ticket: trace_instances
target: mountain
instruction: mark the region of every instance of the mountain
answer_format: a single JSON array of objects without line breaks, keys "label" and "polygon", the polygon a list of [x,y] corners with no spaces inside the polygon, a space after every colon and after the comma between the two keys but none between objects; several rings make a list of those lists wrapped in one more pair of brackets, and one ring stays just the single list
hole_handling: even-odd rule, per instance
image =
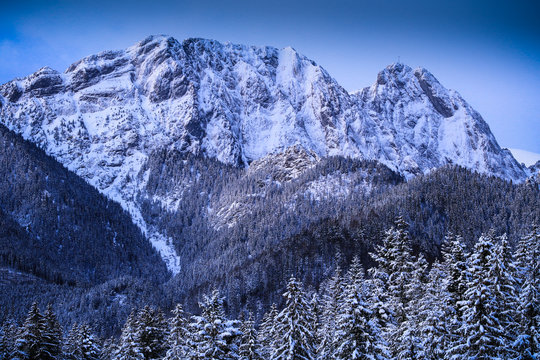
[{"label": "mountain", "polygon": [[68,170],[33,144],[24,140],[0,124],[0,225],[0,268],[5,266],[34,275],[51,283],[84,286],[99,284],[105,281],[128,275],[162,282],[167,276],[165,264],[133,223],[129,215],[116,203],[108,199],[78,176]]},{"label": "mountain", "polygon": [[525,179],[526,173],[509,152],[500,148],[484,120],[456,92],[447,90],[425,69],[414,69],[402,64],[394,64],[381,71],[374,85],[354,94],[347,93],[324,69],[291,48],[253,47],[192,38],[181,42],[166,36],[152,36],[125,50],[105,52],[87,57],[73,64],[63,74],[46,67],[27,77],[14,80],[0,87],[0,122],[37,145],[108,197],[120,203],[159,252],[173,273],[180,272],[181,260],[172,237],[143,211],[143,203],[149,200],[158,202],[174,213],[181,205],[179,192],[150,198],[148,187],[152,156],[162,151],[179,153],[184,159],[189,156],[203,156],[240,169],[296,146],[317,157],[339,156],[378,161],[409,179],[447,164],[460,165],[479,172],[519,182]]}]

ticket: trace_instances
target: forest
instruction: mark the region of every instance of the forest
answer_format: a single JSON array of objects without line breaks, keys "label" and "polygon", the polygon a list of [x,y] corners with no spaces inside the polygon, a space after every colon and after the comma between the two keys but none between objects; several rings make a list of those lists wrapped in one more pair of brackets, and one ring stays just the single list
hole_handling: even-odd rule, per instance
[{"label": "forest", "polygon": [[[489,231],[480,235],[474,245],[469,246],[460,235],[447,233],[441,248],[441,258],[429,263],[423,254],[414,252],[409,227],[403,217],[398,217],[369,255],[374,265],[366,269],[357,253],[343,270],[339,266],[318,288],[307,286],[292,273],[282,295],[282,306],[273,305],[260,320],[245,310],[235,320],[227,312],[227,301],[216,288],[198,300],[199,310],[191,315],[179,304],[167,315],[157,307],[147,306],[132,309],[118,337],[100,339],[87,323],[73,324],[69,330],[62,328],[51,305],[43,312],[35,302],[24,320],[9,319],[2,324],[0,335],[0,359],[71,359],[75,360],[174,359],[241,359],[304,360],[327,359],[498,359],[531,360],[540,357],[540,227],[534,226],[514,244],[510,244],[506,235]],[[343,255],[338,251],[336,263],[342,263]]]}]

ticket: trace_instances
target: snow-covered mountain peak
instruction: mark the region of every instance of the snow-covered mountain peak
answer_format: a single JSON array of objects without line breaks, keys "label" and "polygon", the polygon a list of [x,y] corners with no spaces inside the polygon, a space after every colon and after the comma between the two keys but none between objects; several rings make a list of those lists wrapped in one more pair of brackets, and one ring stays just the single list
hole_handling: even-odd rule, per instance
[{"label": "snow-covered mountain peak", "polygon": [[279,166],[296,163],[279,160],[280,156],[288,157],[294,146],[318,157],[337,155],[355,158],[378,160],[407,178],[450,163],[515,181],[523,181],[527,174],[510,154],[501,150],[484,120],[456,92],[446,89],[425,69],[413,69],[403,64],[392,64],[380,72],[374,85],[355,94],[350,94],[320,66],[291,48],[256,47],[199,39],[188,39],[181,42],[167,36],[151,36],[125,50],[103,52],[82,59],[72,65],[62,74],[45,67],[34,74],[0,86],[0,122],[37,144],[102,192],[121,203],[169,261],[170,268],[177,266],[173,249],[167,246],[167,239],[146,227],[137,198],[145,191],[147,174],[142,174],[143,165],[153,151],[174,150],[186,155],[202,155],[238,167],[256,166],[257,160],[267,157],[267,163]]}]

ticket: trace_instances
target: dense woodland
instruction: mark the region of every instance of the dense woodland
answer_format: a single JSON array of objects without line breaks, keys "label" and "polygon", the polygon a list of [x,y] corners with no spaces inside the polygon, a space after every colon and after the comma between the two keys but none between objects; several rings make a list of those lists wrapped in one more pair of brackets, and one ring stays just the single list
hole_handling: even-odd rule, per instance
[{"label": "dense woodland", "polygon": [[[174,240],[182,265],[181,273],[170,281],[176,295],[175,301],[182,301],[187,309],[194,311],[197,306],[196,299],[217,284],[236,312],[242,310],[248,299],[261,300],[262,306],[253,301],[249,309],[260,316],[260,308],[266,309],[273,302],[281,303],[280,294],[290,273],[295,273],[308,286],[318,286],[336,267],[335,255],[338,250],[345,254],[345,261],[351,261],[351,253],[358,253],[364,265],[369,266],[371,261],[367,254],[398,215],[402,215],[411,226],[414,252],[424,252],[430,262],[440,256],[440,245],[448,231],[463,234],[467,246],[472,246],[483,232],[493,229],[498,233],[506,233],[511,243],[515,244],[531,223],[540,220],[540,190],[537,183],[531,182],[517,185],[494,177],[488,177],[459,167],[449,166],[415,178],[407,182],[385,166],[373,161],[362,161],[340,157],[325,158],[290,182],[272,181],[267,172],[251,173],[208,159],[196,157],[185,158],[178,152],[162,152],[152,156],[147,164],[150,174],[147,191],[143,201],[143,214],[149,223],[161,229]],[[314,199],[305,192],[317,180],[329,176],[339,178],[338,189],[344,193],[336,195],[336,188],[320,188],[318,192],[329,195]],[[177,194],[180,206],[174,212],[154,199],[163,194]],[[215,214],[234,203],[240,204],[235,213],[220,216],[234,219],[234,226],[223,225]],[[207,216],[208,208],[214,212]]]},{"label": "dense woodland", "polygon": [[[122,209],[35,146],[0,126],[0,291],[0,321],[23,318],[34,301],[43,309],[50,303],[63,327],[78,323],[88,324],[99,337],[118,336],[131,309],[149,305],[169,311],[179,302],[188,313],[200,314],[199,301],[215,287],[225,299],[223,306],[232,318],[249,311],[258,322],[274,303],[280,308],[286,303],[282,295],[292,274],[310,291],[319,290],[338,268],[346,269],[356,255],[365,269],[377,264],[371,256],[398,214],[408,223],[413,256],[423,254],[429,264],[442,259],[441,244],[448,232],[462,235],[467,248],[471,249],[483,233],[506,234],[510,245],[514,248],[522,236],[530,231],[529,224],[540,222],[540,188],[535,181],[515,184],[452,166],[439,169],[407,181],[380,163],[335,157],[321,159],[294,178],[285,181],[265,167],[254,172],[222,164],[212,159],[185,156],[178,152],[163,151],[152,154],[140,175],[148,173],[147,189],[137,195],[147,224],[171,237],[181,258],[182,268],[177,277],[171,277],[157,253]],[[160,202],[160,196],[176,195],[176,207]],[[234,211],[229,211],[229,204],[238,204]]]},{"label": "dense woodland", "polygon": [[115,278],[128,275],[145,278],[154,281],[162,281],[167,277],[166,269],[159,256],[120,205],[108,199],[87,183],[29,142],[0,125],[0,225],[0,264],[21,271],[28,272],[49,282],[82,286],[96,285]]},{"label": "dense woodland", "polygon": [[252,315],[242,311],[237,321],[226,315],[224,300],[217,289],[200,298],[198,315],[189,315],[179,303],[167,317],[161,310],[149,306],[133,309],[125,321],[120,337],[101,340],[87,324],[73,324],[69,331],[64,332],[50,305],[42,314],[37,304],[33,304],[24,321],[19,324],[12,320],[4,322],[0,335],[0,359],[130,359],[214,359],[287,359],[291,360],[330,359],[531,359],[540,357],[540,228],[535,226],[512,250],[506,235],[497,236],[491,231],[481,235],[473,248],[468,248],[461,235],[448,234],[442,247],[442,260],[429,264],[422,254],[414,255],[408,225],[399,217],[393,227],[385,231],[383,240],[370,255],[376,265],[366,270],[356,255],[345,272],[339,266],[317,291],[306,287],[294,277],[289,278],[284,294],[282,306],[273,305],[257,325]]}]

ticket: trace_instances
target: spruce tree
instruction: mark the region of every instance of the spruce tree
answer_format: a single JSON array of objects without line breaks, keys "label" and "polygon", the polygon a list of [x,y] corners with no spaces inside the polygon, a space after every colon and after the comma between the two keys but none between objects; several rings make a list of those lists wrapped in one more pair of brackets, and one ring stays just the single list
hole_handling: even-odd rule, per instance
[{"label": "spruce tree", "polygon": [[422,302],[426,300],[427,277],[426,276],[428,266],[427,262],[423,256],[419,256],[413,265],[413,269],[409,275],[408,281],[405,285],[405,297],[407,301],[404,305],[404,316],[401,321],[396,324],[395,331],[389,335],[391,340],[390,349],[396,359],[420,359],[425,357],[425,351],[421,337],[421,324],[423,314],[421,312],[422,306]]},{"label": "spruce tree", "polygon": [[41,331],[43,342],[41,347],[40,358],[44,360],[54,360],[59,359],[62,353],[62,331],[61,326],[56,317],[53,311],[52,307],[49,303],[45,312],[44,316],[43,327]]},{"label": "spruce tree", "polygon": [[495,296],[495,280],[489,276],[492,268],[495,247],[493,233],[481,236],[475,246],[470,262],[470,268],[471,278],[462,304],[463,320],[460,330],[461,339],[451,350],[454,359],[499,359],[503,357],[503,350],[506,345],[503,326],[500,316],[500,307]]},{"label": "spruce tree", "polygon": [[64,346],[64,358],[68,360],[99,360],[102,353],[101,347],[97,338],[92,332],[90,327],[86,324],[80,325],[74,324],[69,333]]},{"label": "spruce tree", "polygon": [[277,307],[275,303],[273,303],[269,311],[264,315],[259,328],[259,333],[258,337],[263,349],[262,350],[263,354],[266,359],[270,358],[273,350],[279,340],[277,337],[277,331],[276,320],[279,313],[278,312]]},{"label": "spruce tree", "polygon": [[118,345],[115,340],[113,337],[106,339],[103,343],[100,354],[99,359],[100,360],[110,360],[115,358],[115,354],[117,353],[118,349]]},{"label": "spruce tree", "polygon": [[250,313],[247,320],[243,321],[240,329],[242,334],[240,343],[239,352],[239,360],[261,360],[265,359],[262,352],[261,345],[258,339],[257,333],[254,326],[255,324],[252,317],[252,314]]},{"label": "spruce tree", "polygon": [[415,303],[418,308],[416,324],[418,328],[418,336],[420,340],[420,347],[422,350],[422,356],[426,359],[443,359],[446,352],[452,345],[452,336],[451,329],[453,322],[454,309],[449,305],[451,296],[448,290],[448,281],[449,275],[446,271],[446,267],[438,263],[434,263],[429,273],[429,280],[422,298]]},{"label": "spruce tree", "polygon": [[144,360],[143,350],[139,340],[137,325],[137,312],[133,309],[125,323],[119,340],[119,343],[114,353],[113,360]]},{"label": "spruce tree", "polygon": [[[334,352],[333,346],[335,337],[335,333],[337,325],[336,321],[340,306],[341,306],[344,294],[345,286],[340,267],[337,267],[333,275],[327,283],[323,296],[323,306],[321,318],[321,326],[316,330],[320,341],[318,353],[321,358],[326,358]],[[356,257],[353,262],[359,260]]]},{"label": "spruce tree", "polygon": [[98,360],[101,353],[101,347],[99,341],[92,331],[89,325],[84,324],[79,327],[78,332],[78,341],[80,345],[81,353],[81,360]]},{"label": "spruce tree", "polygon": [[409,315],[407,311],[411,297],[410,283],[414,277],[413,272],[416,266],[412,255],[411,240],[407,230],[408,226],[402,217],[398,217],[395,222],[395,226],[386,231],[382,245],[377,246],[375,253],[370,254],[379,266],[370,272],[377,287],[378,294],[386,303],[389,309],[388,313],[382,308],[380,309],[385,316],[392,315],[391,321],[386,321],[385,334],[392,356],[397,357],[401,347],[400,342],[404,341],[412,345],[408,338],[403,338],[404,335],[411,335],[408,331],[404,332],[410,322]]},{"label": "spruce tree", "polygon": [[78,352],[79,347],[78,346],[78,340],[79,326],[76,322],[71,328],[68,333],[63,343],[63,352],[65,360],[75,360],[79,359],[80,355]]},{"label": "spruce tree", "polygon": [[537,226],[533,226],[532,232],[520,240],[520,246],[518,246],[517,257],[521,280],[522,285],[520,291],[518,301],[518,335],[513,347],[516,353],[520,354],[516,359],[523,360],[527,360],[540,358],[540,228]]},{"label": "spruce tree", "polygon": [[376,252],[371,254],[378,265],[375,276],[381,278],[385,286],[387,286],[394,315],[398,324],[406,319],[405,308],[409,300],[407,293],[407,285],[414,267],[414,260],[412,256],[411,241],[408,231],[407,232],[408,225],[402,217],[398,217],[395,222],[395,226],[388,230],[382,244],[376,247]]},{"label": "spruce tree", "polygon": [[288,281],[287,290],[284,294],[286,301],[285,307],[278,315],[276,319],[276,333],[278,341],[275,344],[271,358],[273,360],[315,360],[316,358],[314,318],[308,301],[300,283],[293,277]]},{"label": "spruce tree", "polygon": [[347,280],[347,284],[344,290],[344,294],[340,299],[336,322],[336,330],[331,348],[333,352],[325,357],[339,360],[352,359],[376,359],[378,360],[389,359],[388,352],[382,336],[381,329],[379,328],[377,318],[370,307],[364,282],[363,270],[357,257],[356,256],[348,272]]},{"label": "spruce tree", "polygon": [[172,313],[173,315],[169,321],[169,334],[167,339],[168,347],[164,360],[182,360],[188,358],[190,351],[190,334],[187,317],[186,313],[185,313],[181,304],[177,304]]},{"label": "spruce tree", "polygon": [[136,326],[136,334],[138,343],[141,349],[144,360],[158,359],[165,355],[167,343],[166,344],[167,334],[167,324],[161,311],[154,309],[149,306],[145,306],[137,315]]},{"label": "spruce tree", "polygon": [[23,324],[15,343],[15,349],[13,358],[19,360],[35,360],[39,359],[42,352],[42,347],[43,341],[42,334],[42,330],[45,326],[43,316],[40,312],[37,303],[34,302]]},{"label": "spruce tree", "polygon": [[469,267],[467,255],[462,237],[458,235],[448,234],[446,237],[442,247],[442,253],[445,267],[448,274],[448,282],[447,289],[450,295],[449,302],[449,306],[453,307],[456,314],[457,322],[461,321],[462,314],[458,303],[463,302],[469,279]]},{"label": "spruce tree", "polygon": [[195,359],[216,360],[230,360],[238,358],[238,344],[241,333],[240,333],[238,321],[232,321],[227,319],[224,312],[223,301],[218,290],[213,290],[210,296],[204,296],[204,300],[199,305],[202,312],[200,316],[194,316],[193,321],[190,325],[194,334],[193,342],[194,352]]},{"label": "spruce tree", "polygon": [[14,353],[15,349],[15,342],[17,337],[18,331],[18,325],[11,319],[4,322],[0,328],[0,359],[11,359]]},{"label": "spruce tree", "polygon": [[499,237],[492,256],[491,265],[488,275],[493,282],[493,295],[498,307],[497,317],[498,317],[503,330],[505,344],[501,350],[501,356],[505,358],[509,358],[513,355],[511,352],[511,345],[516,337],[518,329],[518,288],[517,271],[506,235]]}]

